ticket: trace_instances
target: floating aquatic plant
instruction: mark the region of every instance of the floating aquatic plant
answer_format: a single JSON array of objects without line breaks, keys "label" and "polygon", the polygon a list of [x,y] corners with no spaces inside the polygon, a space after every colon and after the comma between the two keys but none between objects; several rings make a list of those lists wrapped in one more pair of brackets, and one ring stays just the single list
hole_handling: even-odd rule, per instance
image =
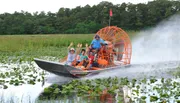
[{"label": "floating aquatic plant", "polygon": [[[54,98],[58,98],[63,95],[66,96],[72,95],[76,94],[79,97],[89,96],[92,97],[97,97],[105,93],[112,95],[118,95],[116,100],[121,102],[123,96],[118,96],[123,92],[119,90],[124,86],[128,86],[132,94],[131,95],[127,96],[133,100],[131,101],[140,101],[143,103],[148,100],[159,102],[169,102],[171,98],[176,99],[173,101],[178,101],[180,96],[180,83],[179,81],[175,81],[172,79],[166,79],[164,78],[158,79],[155,77],[151,77],[150,79],[144,78],[142,80],[134,79],[129,80],[128,78],[126,78],[108,77],[110,78],[105,78],[89,80],[73,80],[67,84],[61,85],[63,86],[55,85],[54,85],[50,88],[45,88],[44,92],[47,98],[46,99],[51,97]],[[33,62],[28,62],[28,64],[24,63],[25,58],[22,57],[21,59],[12,59],[15,61],[10,61],[10,64],[13,64],[13,62],[17,62],[19,66],[15,65],[11,67],[10,67],[6,65],[1,65],[5,68],[7,68],[7,71],[3,72],[0,73],[0,84],[3,89],[7,89],[9,85],[8,84],[14,85],[17,86],[24,84],[30,84],[34,85],[37,82],[45,82],[45,77],[44,77],[47,73],[43,71],[39,71],[34,65]],[[31,58],[29,58],[29,61],[34,60]]]},{"label": "floating aquatic plant", "polygon": [[[66,96],[75,94],[79,97],[89,96],[96,97],[103,95],[105,93],[112,95],[114,97],[113,95],[116,95],[121,92],[122,91],[120,91],[123,86],[124,85],[128,86],[132,91],[132,93],[129,98],[133,99],[131,100],[134,101],[140,101],[143,103],[145,103],[148,99],[146,98],[149,98],[150,101],[148,102],[158,102],[156,101],[162,102],[167,101],[165,102],[171,101],[167,98],[177,97],[175,98],[173,98],[178,100],[180,96],[179,92],[179,82],[173,81],[172,79],[156,79],[154,77],[149,79],[149,80],[145,78],[141,80],[132,79],[130,82],[127,78],[120,78],[114,77],[116,78],[105,78],[101,79],[85,80],[73,80],[67,84],[62,85],[60,89],[56,89],[56,92],[52,95],[54,95],[57,93],[59,95],[66,95]],[[165,82],[163,83],[162,84],[162,80]],[[53,90],[55,90],[56,86]],[[148,85],[146,84],[151,83]],[[141,83],[141,84],[139,83],[140,81]],[[143,97],[142,95],[143,93]]]},{"label": "floating aquatic plant", "polygon": [[34,66],[36,65],[31,65],[34,63],[30,62],[29,63],[29,64],[23,61],[21,62],[18,61],[18,64],[9,65],[5,64],[2,64],[2,67],[6,67],[6,71],[2,71],[0,74],[0,85],[11,85],[18,86],[24,84],[31,84],[33,85],[37,83],[35,82],[39,82],[44,81],[44,77],[45,73],[41,70],[37,70],[39,69]]},{"label": "floating aquatic plant", "polygon": [[158,80],[154,78],[151,78],[150,81],[151,84],[156,82]]},{"label": "floating aquatic plant", "polygon": [[141,96],[141,99],[144,100],[148,97],[145,96]]},{"label": "floating aquatic plant", "polygon": [[156,102],[159,98],[156,96],[150,96],[150,102]]},{"label": "floating aquatic plant", "polygon": [[7,89],[9,87],[7,85],[3,85],[3,89]]}]

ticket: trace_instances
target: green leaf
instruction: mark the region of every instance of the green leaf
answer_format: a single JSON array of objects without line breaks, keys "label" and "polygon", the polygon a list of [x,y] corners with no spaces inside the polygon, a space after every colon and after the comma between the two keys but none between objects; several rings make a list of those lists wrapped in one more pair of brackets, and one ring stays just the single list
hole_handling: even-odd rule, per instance
[{"label": "green leaf", "polygon": [[3,85],[3,89],[7,89],[9,87],[7,85]]},{"label": "green leaf", "polygon": [[150,96],[150,102],[154,102],[158,100],[159,98],[156,96]]},{"label": "green leaf", "polygon": [[145,96],[141,96],[141,99],[144,100],[148,97]]}]

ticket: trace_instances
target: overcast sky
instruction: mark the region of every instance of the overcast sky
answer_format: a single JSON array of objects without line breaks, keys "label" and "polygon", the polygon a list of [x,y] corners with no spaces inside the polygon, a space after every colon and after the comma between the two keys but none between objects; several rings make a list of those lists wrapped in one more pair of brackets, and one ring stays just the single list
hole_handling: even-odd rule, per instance
[{"label": "overcast sky", "polygon": [[92,6],[93,5],[95,5],[101,2],[102,1],[109,1],[113,3],[114,4],[121,4],[122,2],[126,2],[126,3],[130,2],[135,4],[140,3],[147,3],[149,1],[153,1],[151,0],[0,0],[0,13],[8,12],[9,13],[14,13],[16,11],[20,12],[21,10],[30,12],[32,13],[38,11],[38,12],[43,11],[47,12],[50,11],[54,13],[58,11],[60,7],[71,8],[75,8],[77,6],[84,6],[88,4]]}]

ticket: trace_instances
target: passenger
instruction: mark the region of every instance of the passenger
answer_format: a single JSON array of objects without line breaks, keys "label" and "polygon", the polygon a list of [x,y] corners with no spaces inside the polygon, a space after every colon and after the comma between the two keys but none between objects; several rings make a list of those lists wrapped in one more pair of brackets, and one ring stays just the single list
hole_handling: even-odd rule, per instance
[{"label": "passenger", "polygon": [[89,67],[88,65],[87,69],[91,69],[92,67],[92,65],[94,61],[94,57],[93,52],[90,52],[89,55]]},{"label": "passenger", "polygon": [[75,59],[76,55],[75,53],[75,49],[70,47],[73,46],[73,43],[71,43],[68,48],[68,55],[66,63],[68,65],[72,65],[72,63]]},{"label": "passenger", "polygon": [[89,55],[89,66],[88,64],[87,69],[91,69],[93,67],[98,67],[98,63],[94,61],[94,57],[95,57],[93,52],[90,52]]},{"label": "passenger", "polygon": [[88,58],[88,56],[86,54],[86,50],[84,49],[82,49],[81,52],[77,57],[77,66],[81,61],[89,59]]},{"label": "passenger", "polygon": [[85,58],[83,61],[83,64],[82,64],[84,67],[85,68],[88,66],[89,62],[89,58]]},{"label": "passenger", "polygon": [[74,67],[84,70],[86,70],[87,66],[88,66],[89,62],[88,58],[87,58],[83,60],[78,64],[81,64]]},{"label": "passenger", "polygon": [[76,68],[78,68],[84,70],[85,70],[89,63],[89,59],[87,55],[86,54],[84,49],[83,48],[80,55],[78,55],[78,56],[76,64]]}]

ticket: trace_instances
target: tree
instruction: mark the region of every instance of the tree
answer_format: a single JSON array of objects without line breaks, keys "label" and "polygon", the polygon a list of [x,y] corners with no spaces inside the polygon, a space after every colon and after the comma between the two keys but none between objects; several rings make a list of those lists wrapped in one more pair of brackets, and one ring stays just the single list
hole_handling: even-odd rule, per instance
[{"label": "tree", "polygon": [[113,11],[113,15],[111,19],[111,25],[114,25],[122,28],[126,30],[139,30],[151,27],[155,25],[161,21],[175,14],[180,13],[180,1],[166,0],[153,0],[155,1],[150,1],[146,4],[142,3],[137,4],[127,3],[118,4],[114,5],[110,2],[104,1],[101,2],[97,5],[92,5],[94,6],[87,5],[83,7],[79,6],[75,8],[71,9],[67,8],[61,8],[55,13],[49,12],[45,13],[44,11],[40,12],[29,13],[25,11],[11,13],[6,13],[0,14],[0,34],[54,34],[71,33],[75,34],[76,33],[93,33],[97,32],[101,28],[109,25],[109,10],[112,9]]}]

